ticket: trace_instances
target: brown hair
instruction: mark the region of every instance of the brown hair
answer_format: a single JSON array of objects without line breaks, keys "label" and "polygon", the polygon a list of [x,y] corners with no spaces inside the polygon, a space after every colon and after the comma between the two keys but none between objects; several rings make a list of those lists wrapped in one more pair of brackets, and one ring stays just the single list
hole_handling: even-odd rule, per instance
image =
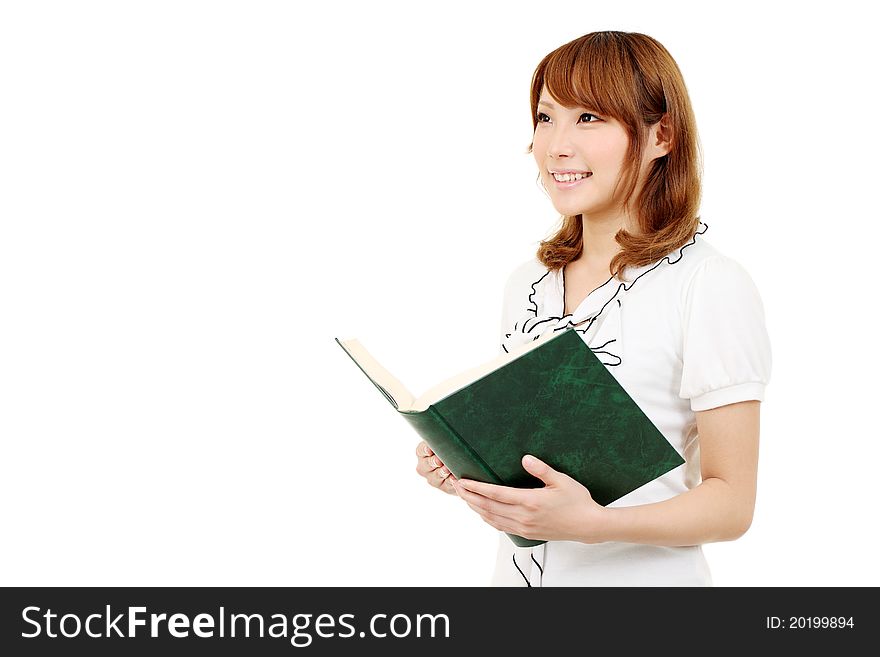
[{"label": "brown hair", "polygon": [[[537,126],[537,107],[543,87],[566,107],[583,106],[620,121],[628,133],[629,145],[619,183],[625,185],[624,208],[628,208],[637,184],[641,158],[648,129],[666,114],[670,129],[671,151],[653,161],[643,188],[635,204],[640,235],[621,229],[614,237],[621,248],[610,263],[610,273],[621,272],[628,266],[637,267],[652,263],[688,242],[698,227],[702,163],[696,124],[684,81],[677,64],[661,43],[643,34],[614,31],[588,33],[547,54],[535,69],[531,86],[531,104],[533,128]],[[562,225],[550,239],[540,241],[537,258],[550,269],[558,269],[579,257],[583,248],[582,215],[562,216]],[[533,141],[527,149],[532,152]]]}]

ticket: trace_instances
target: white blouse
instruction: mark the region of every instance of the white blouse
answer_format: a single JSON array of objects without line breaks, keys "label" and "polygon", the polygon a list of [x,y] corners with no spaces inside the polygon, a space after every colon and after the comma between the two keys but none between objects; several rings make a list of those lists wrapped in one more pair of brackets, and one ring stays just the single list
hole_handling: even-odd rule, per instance
[{"label": "white blouse", "polygon": [[[504,292],[501,345],[505,352],[550,330],[558,331],[573,325],[611,373],[687,462],[611,503],[609,507],[640,505],[666,500],[697,486],[702,481],[695,412],[747,400],[763,400],[771,369],[771,351],[759,292],[744,268],[706,242],[703,235],[709,227],[702,221],[691,241],[652,264],[626,270],[624,281],[615,276],[591,292],[572,314],[564,315],[564,277],[561,270],[552,272],[535,258],[519,265],[508,278]],[[534,548],[518,548],[500,531],[493,586],[712,586],[711,574],[700,546],[672,547],[616,542],[589,544],[570,541],[551,541]]]}]

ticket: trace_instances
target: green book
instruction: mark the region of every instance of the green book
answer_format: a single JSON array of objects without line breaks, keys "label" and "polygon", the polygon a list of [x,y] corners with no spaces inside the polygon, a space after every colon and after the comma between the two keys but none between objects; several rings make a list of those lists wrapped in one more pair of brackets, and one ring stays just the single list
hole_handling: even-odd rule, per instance
[{"label": "green book", "polygon": [[[490,361],[446,380],[416,398],[355,339],[337,341],[375,386],[432,449],[455,477],[521,488],[542,487],[543,483],[522,469],[521,458],[530,453],[585,485],[597,503],[605,506],[684,463],[683,459],[573,328],[551,331]],[[507,534],[517,546],[528,547],[546,542]]]}]

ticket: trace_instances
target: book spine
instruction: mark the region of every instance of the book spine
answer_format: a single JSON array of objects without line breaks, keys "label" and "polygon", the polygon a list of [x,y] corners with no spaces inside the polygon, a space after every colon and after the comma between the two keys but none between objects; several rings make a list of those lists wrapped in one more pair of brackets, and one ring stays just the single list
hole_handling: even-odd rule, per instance
[{"label": "book spine", "polygon": [[[501,485],[507,485],[449,424],[433,405],[421,412],[399,412],[425,441],[455,477],[468,479]],[[547,541],[529,539],[508,533],[507,534],[514,544],[520,547],[535,547]]]}]

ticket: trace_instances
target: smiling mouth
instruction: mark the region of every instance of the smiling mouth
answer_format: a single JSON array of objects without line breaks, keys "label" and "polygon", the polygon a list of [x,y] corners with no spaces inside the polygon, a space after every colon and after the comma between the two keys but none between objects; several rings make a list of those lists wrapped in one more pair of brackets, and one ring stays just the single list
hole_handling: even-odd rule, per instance
[{"label": "smiling mouth", "polygon": [[577,173],[562,173],[564,174],[554,173],[551,174],[555,181],[559,183],[564,183],[573,182],[592,176],[592,172],[579,172]]},{"label": "smiling mouth", "polygon": [[570,174],[552,174],[557,189],[570,189],[575,187],[587,179],[592,176],[592,172],[584,172],[586,173]]}]

